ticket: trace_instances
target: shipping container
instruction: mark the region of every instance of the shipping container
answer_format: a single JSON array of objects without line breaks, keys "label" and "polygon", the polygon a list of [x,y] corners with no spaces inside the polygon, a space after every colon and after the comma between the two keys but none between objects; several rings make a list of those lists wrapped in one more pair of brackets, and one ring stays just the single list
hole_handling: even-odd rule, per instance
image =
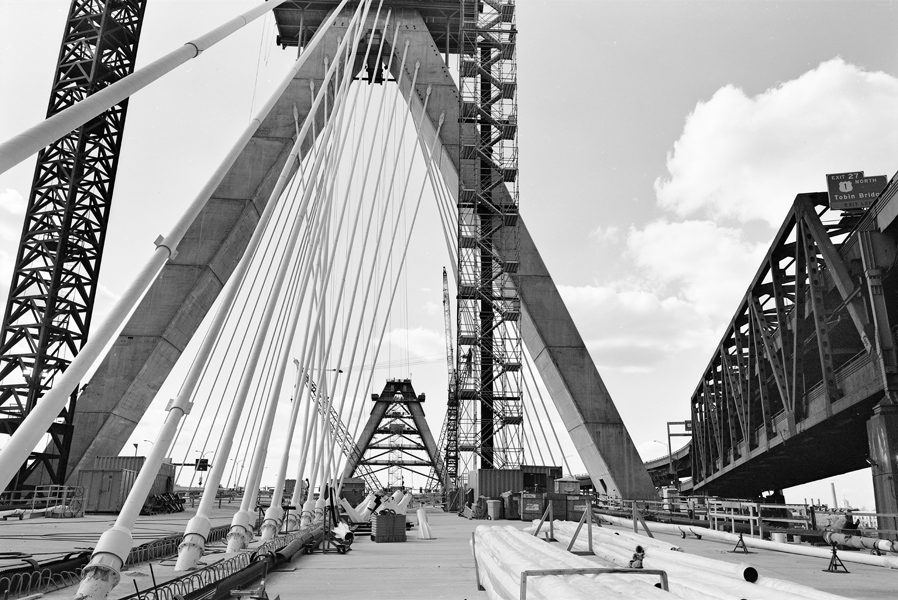
[{"label": "shipping container", "polygon": [[[134,457],[130,456],[114,456],[112,457],[97,457],[95,460],[93,470],[111,471],[124,470],[129,470],[138,474],[147,458],[139,456]],[[156,476],[149,495],[156,495],[174,492],[175,466],[169,462],[163,462]]]},{"label": "shipping container", "polygon": [[562,477],[562,468],[558,466],[528,465],[524,465],[520,468],[523,474],[523,490],[531,492],[546,492],[554,490],[554,480]]},{"label": "shipping container", "polygon": [[366,495],[365,492],[366,487],[364,479],[360,478],[348,478],[344,480],[340,496],[345,499],[354,507],[358,506],[364,499]]},{"label": "shipping container", "polygon": [[491,499],[498,499],[504,491],[519,492],[523,490],[523,472],[518,469],[480,469],[469,471],[469,484],[474,490],[474,496],[478,498],[482,496]]},{"label": "shipping container", "polygon": [[545,499],[544,494],[538,493],[528,493],[526,492],[521,494],[521,504],[520,502],[521,518],[524,521],[530,521],[541,518],[545,508]]},{"label": "shipping container", "polygon": [[79,473],[79,480],[78,485],[84,487],[84,512],[89,513],[119,513],[137,477],[137,473],[129,469],[106,470],[98,469],[82,469]]}]

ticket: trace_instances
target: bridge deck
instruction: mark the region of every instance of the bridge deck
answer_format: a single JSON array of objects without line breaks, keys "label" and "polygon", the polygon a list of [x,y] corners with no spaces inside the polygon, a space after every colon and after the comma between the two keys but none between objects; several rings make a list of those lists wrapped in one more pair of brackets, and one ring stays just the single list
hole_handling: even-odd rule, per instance
[{"label": "bridge deck", "polygon": [[[521,521],[470,521],[436,509],[429,509],[428,518],[435,540],[417,540],[413,529],[405,543],[375,543],[362,535],[347,555],[318,553],[298,558],[284,570],[268,574],[267,587],[270,597],[280,596],[284,599],[302,597],[376,600],[486,598],[486,592],[477,592],[470,544],[471,534],[478,525],[505,525],[524,527]],[[821,572],[828,565],[826,560],[753,549],[751,554],[731,554],[731,544],[656,533],[657,538],[682,547],[686,552],[710,558],[751,564],[764,576],[793,581],[848,598],[870,600],[893,598],[898,582],[898,572],[849,563],[849,574],[833,574]],[[101,533],[113,522],[113,516],[94,516],[71,520],[42,519],[0,522],[0,537],[3,547],[29,552],[71,551],[75,546],[92,546]],[[181,530],[193,512],[189,509],[177,515],[160,515],[140,518],[139,527],[145,541],[154,535],[164,536]],[[134,580],[142,590],[152,586],[149,567],[143,564],[126,571],[111,598],[119,598],[134,592]],[[172,559],[153,562],[154,573],[160,582],[171,576]],[[74,587],[46,594],[49,599],[72,598]],[[230,521],[226,504],[214,517],[214,526]],[[206,556],[206,563],[220,555]]]}]

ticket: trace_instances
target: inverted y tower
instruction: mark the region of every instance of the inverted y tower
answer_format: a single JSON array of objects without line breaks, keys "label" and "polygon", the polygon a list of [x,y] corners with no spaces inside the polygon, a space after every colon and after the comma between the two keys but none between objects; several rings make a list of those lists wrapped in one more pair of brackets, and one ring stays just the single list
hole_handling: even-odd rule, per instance
[{"label": "inverted y tower", "polygon": [[[383,62],[393,53],[392,79],[398,81],[415,122],[422,114],[427,89],[431,91],[419,136],[427,146],[434,144],[436,161],[448,188],[459,190],[459,247],[465,249],[461,286],[473,278],[473,297],[459,287],[459,300],[468,316],[459,318],[459,388],[470,358],[471,396],[469,406],[459,406],[459,449],[480,457],[482,467],[519,464],[519,442],[499,437],[520,428],[520,391],[515,388],[523,339],[596,486],[607,493],[630,498],[653,498],[655,488],[517,210],[514,81],[514,6],[513,2],[440,0],[385,0],[377,23],[372,10],[366,26],[386,39]],[[316,35],[322,39],[244,149],[180,245],[178,257],[170,260],[127,324],[81,398],[90,408],[75,415],[76,436],[70,463],[75,468],[87,467],[92,456],[117,454],[231,274],[251,234],[295,137],[294,109],[303,120],[310,109],[309,79],[320,89],[325,57],[335,57],[338,41],[346,32],[351,13],[340,14],[327,31],[318,27],[339,4],[337,0],[288,2],[275,9],[280,46],[303,46]],[[462,88],[456,85],[449,67],[449,55],[462,53]],[[405,42],[409,43],[404,77],[398,77]],[[416,62],[420,65],[414,90],[411,77]],[[435,135],[441,114],[447,123]],[[365,67],[359,56],[354,67],[360,71]],[[384,26],[386,11],[392,11],[388,26]],[[389,46],[398,30],[397,48]],[[461,339],[463,329],[475,337]],[[504,455],[497,461],[499,443]]]}]

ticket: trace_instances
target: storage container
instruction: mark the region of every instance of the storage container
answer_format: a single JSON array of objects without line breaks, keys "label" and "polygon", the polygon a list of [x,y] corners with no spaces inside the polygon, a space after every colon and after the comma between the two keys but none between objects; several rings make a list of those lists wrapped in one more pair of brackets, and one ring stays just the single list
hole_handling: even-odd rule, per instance
[{"label": "storage container", "polygon": [[521,518],[520,511],[520,493],[503,493],[502,497],[504,501],[504,511],[505,519],[519,520]]},{"label": "storage container", "polygon": [[478,469],[469,472],[469,486],[473,488],[475,497],[483,496],[490,498],[497,499],[505,492],[520,492],[524,490],[523,481],[523,472],[519,469]]},{"label": "storage container", "polygon": [[573,495],[569,495],[567,498],[567,520],[579,522],[591,501],[589,496]]},{"label": "storage container", "polygon": [[521,519],[525,521],[530,521],[541,518],[545,508],[545,501],[544,494],[538,493],[521,493]]},{"label": "storage container", "polygon": [[124,469],[111,470],[99,469],[82,469],[79,473],[78,485],[84,488],[84,495],[83,504],[85,513],[119,513],[136,479],[137,474],[134,470]]},{"label": "storage container", "polygon": [[358,506],[365,498],[365,481],[361,478],[348,478],[345,479],[342,487],[340,496],[345,499],[354,507]]},{"label": "storage container", "polygon": [[546,494],[546,507],[551,502],[552,510],[551,517],[555,520],[568,520],[567,511],[567,495],[552,492]]}]

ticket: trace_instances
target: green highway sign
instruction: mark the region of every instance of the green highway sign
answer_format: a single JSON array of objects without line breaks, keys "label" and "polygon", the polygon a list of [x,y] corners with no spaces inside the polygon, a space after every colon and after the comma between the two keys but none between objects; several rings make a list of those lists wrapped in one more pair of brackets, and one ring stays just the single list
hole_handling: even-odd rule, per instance
[{"label": "green highway sign", "polygon": [[886,187],[887,183],[887,176],[873,176],[865,177],[862,171],[826,175],[830,208],[836,210],[844,210],[868,208]]}]

